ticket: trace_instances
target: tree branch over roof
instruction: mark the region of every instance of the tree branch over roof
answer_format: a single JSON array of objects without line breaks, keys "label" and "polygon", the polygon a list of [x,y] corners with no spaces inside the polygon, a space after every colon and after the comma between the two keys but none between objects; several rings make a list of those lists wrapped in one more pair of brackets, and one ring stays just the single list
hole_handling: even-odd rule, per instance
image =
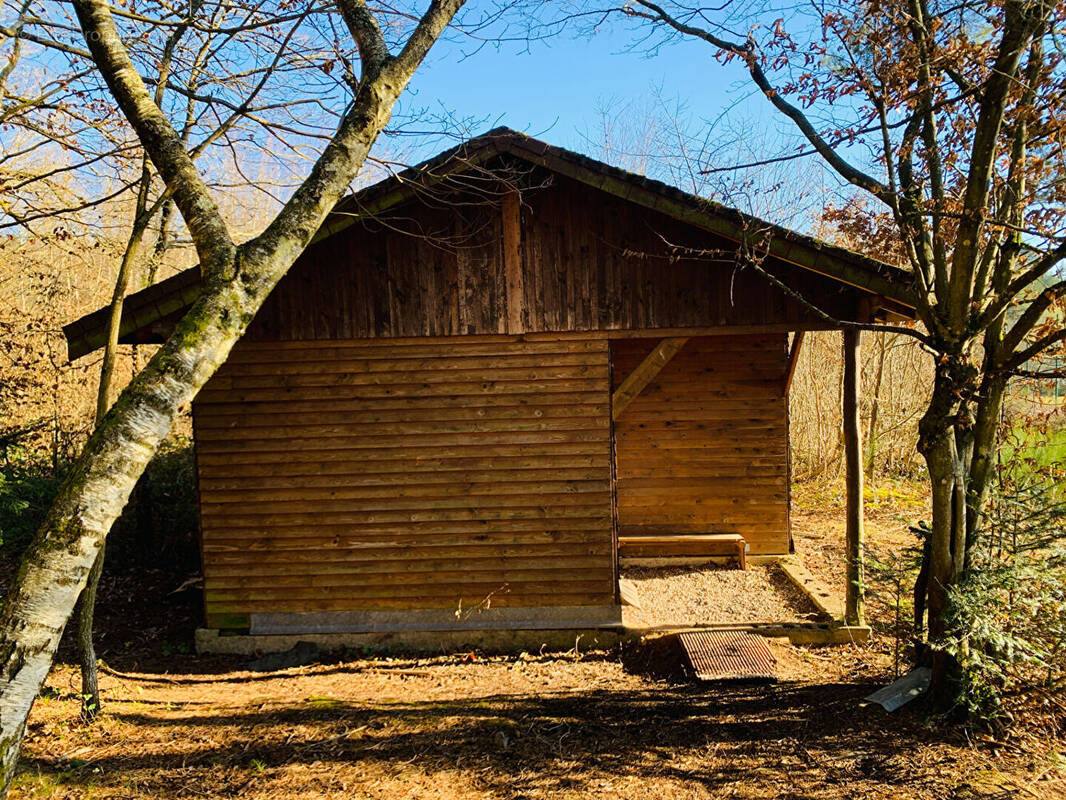
[{"label": "tree branch over roof", "polygon": [[818,153],[848,182],[870,193],[888,205],[892,206],[892,195],[888,188],[882,183],[845,160],[823,137],[799,108],[786,100],[779,90],[771,84],[760,63],[760,56],[755,42],[751,39],[743,43],[732,42],[721,38],[704,29],[688,25],[667,12],[663,7],[649,0],[635,0],[636,4],[647,9],[650,13],[638,11],[630,6],[625,6],[624,13],[654,22],[658,21],[666,24],[678,32],[701,39],[727,53],[740,57],[744,62],[754,82],[775,107],[792,120]]},{"label": "tree branch over roof", "polygon": [[73,0],[73,4],[84,31],[87,45],[104,79],[156,169],[171,191],[176,205],[190,230],[204,273],[210,274],[230,263],[235,246],[223,218],[179,136],[150,94],[123,45],[113,21],[108,4],[103,0]]}]

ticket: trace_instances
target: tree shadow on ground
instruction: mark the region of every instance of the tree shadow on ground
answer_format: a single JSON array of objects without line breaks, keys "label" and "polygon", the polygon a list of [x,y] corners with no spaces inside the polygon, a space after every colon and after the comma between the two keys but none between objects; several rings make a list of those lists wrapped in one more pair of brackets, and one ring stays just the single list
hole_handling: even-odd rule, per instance
[{"label": "tree shadow on ground", "polygon": [[278,704],[161,715],[138,708],[113,710],[110,716],[142,733],[145,746],[116,753],[109,748],[74,772],[59,759],[35,758],[25,766],[43,774],[63,775],[65,784],[135,786],[148,794],[168,796],[194,776],[206,795],[230,794],[218,781],[268,780],[295,766],[323,766],[335,776],[358,765],[392,774],[415,765],[421,774],[445,780],[459,770],[475,776],[478,787],[510,798],[591,789],[600,780],[697,784],[712,794],[743,783],[778,788],[772,796],[841,797],[846,786],[910,786],[919,779],[905,754],[926,741],[930,733],[913,717],[888,715],[857,705],[870,686],[843,684],[722,685],[711,687],[660,684],[641,690],[596,689],[541,695],[502,695],[442,702],[351,702],[324,698]]}]

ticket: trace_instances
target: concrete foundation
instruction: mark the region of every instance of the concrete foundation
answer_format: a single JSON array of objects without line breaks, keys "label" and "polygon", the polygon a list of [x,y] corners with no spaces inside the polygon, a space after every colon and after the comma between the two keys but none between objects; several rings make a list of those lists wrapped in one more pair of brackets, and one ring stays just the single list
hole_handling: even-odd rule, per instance
[{"label": "concrete foundation", "polygon": [[238,634],[198,628],[195,639],[197,652],[201,654],[231,654],[251,657],[267,653],[285,652],[300,642],[313,642],[325,651],[335,651],[347,648],[381,653],[404,652],[435,654],[473,650],[499,653],[584,651],[610,649],[624,642],[693,630],[742,630],[773,638],[786,638],[794,645],[837,645],[866,643],[872,634],[869,626],[849,626],[820,623],[727,623],[692,626],[664,626],[649,628],[604,627],[539,630],[394,631],[368,632],[275,634]]},{"label": "concrete foundation", "polygon": [[385,653],[392,652],[444,653],[471,650],[509,653],[528,652],[532,653],[611,648],[619,644],[628,634],[619,626],[615,628],[559,629],[553,630],[506,630],[410,631],[277,634],[227,634],[214,629],[197,629],[195,637],[196,651],[201,654],[227,654],[247,656],[287,651],[300,642],[311,641],[325,651],[352,649]]},{"label": "concrete foundation", "polygon": [[276,612],[251,614],[248,633],[255,635],[292,635],[403,632],[458,632],[504,630],[560,630],[605,628],[621,626],[621,605],[590,606],[496,607],[469,611],[442,609],[356,611],[331,612]]},{"label": "concrete foundation", "polygon": [[790,556],[780,560],[779,565],[786,576],[799,590],[803,592],[820,611],[835,621],[840,622],[844,620],[845,613],[843,599],[835,594],[817,577],[807,568],[797,556]]}]

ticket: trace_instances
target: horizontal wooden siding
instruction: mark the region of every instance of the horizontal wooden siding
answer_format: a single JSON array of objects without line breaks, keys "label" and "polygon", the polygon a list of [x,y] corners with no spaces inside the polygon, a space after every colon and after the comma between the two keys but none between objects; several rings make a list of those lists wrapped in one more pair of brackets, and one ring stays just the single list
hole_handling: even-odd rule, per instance
[{"label": "horizontal wooden siding", "polygon": [[611,605],[615,595],[610,475],[609,379],[606,340],[520,341],[513,336],[402,341],[242,342],[199,395],[194,409],[208,626],[253,613],[399,609],[472,609],[483,603],[501,607]]}]

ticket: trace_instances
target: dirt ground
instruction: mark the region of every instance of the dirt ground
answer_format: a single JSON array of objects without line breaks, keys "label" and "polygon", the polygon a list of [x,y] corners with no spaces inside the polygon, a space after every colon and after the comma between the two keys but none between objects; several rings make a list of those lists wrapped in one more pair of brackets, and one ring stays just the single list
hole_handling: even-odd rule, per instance
[{"label": "dirt ground", "polygon": [[349,798],[887,798],[1061,797],[1066,788],[1049,752],[961,739],[945,741],[916,714],[859,707],[859,700],[879,683],[877,662],[855,647],[816,651],[774,644],[783,678],[776,686],[697,686],[662,682],[627,669],[624,658],[605,654],[558,657],[481,658],[470,656],[414,661],[343,661],[269,674],[248,673],[219,663],[204,666],[187,655],[175,658],[173,674],[104,679],[107,715],[91,727],[77,721],[77,674],[67,666],[56,671],[35,710],[14,797],[146,798],[150,797]]},{"label": "dirt ground", "polygon": [[[106,658],[121,671],[103,674],[104,715],[90,726],[78,719],[78,672],[68,664],[57,665],[31,718],[13,798],[438,798],[448,800],[483,798],[792,798],[796,800],[1066,798],[1066,761],[1061,719],[1035,714],[1030,724],[997,741],[979,732],[941,726],[910,705],[892,715],[860,703],[862,698],[891,679],[891,648],[882,636],[868,646],[805,648],[770,639],[781,679],[774,685],[698,685],[663,678],[655,646],[631,647],[615,652],[497,657],[474,653],[419,659],[338,654],[319,664],[273,673],[250,673],[238,659],[192,657],[171,643],[131,638]],[[728,611],[755,619],[771,602],[802,616],[806,608],[765,567],[760,572],[704,575],[698,570],[673,576],[672,592],[647,611],[662,618],[687,607],[708,617]],[[831,489],[799,493],[794,523],[797,545],[812,570],[839,586],[840,515]],[[908,542],[907,520],[921,518],[923,500],[895,486],[870,509],[870,541],[899,547]],[[721,594],[702,607],[697,594],[757,579],[758,603],[729,605]],[[648,575],[643,589],[669,586],[664,575]]]},{"label": "dirt ground", "polygon": [[[798,484],[793,485],[792,528],[795,550],[804,563],[833,590],[843,595],[846,581],[842,554],[845,532],[845,502],[842,482]],[[922,484],[882,478],[865,486],[864,516],[865,546],[875,555],[897,552],[916,545],[920,539],[908,529],[920,520],[929,518],[928,501]]]}]

